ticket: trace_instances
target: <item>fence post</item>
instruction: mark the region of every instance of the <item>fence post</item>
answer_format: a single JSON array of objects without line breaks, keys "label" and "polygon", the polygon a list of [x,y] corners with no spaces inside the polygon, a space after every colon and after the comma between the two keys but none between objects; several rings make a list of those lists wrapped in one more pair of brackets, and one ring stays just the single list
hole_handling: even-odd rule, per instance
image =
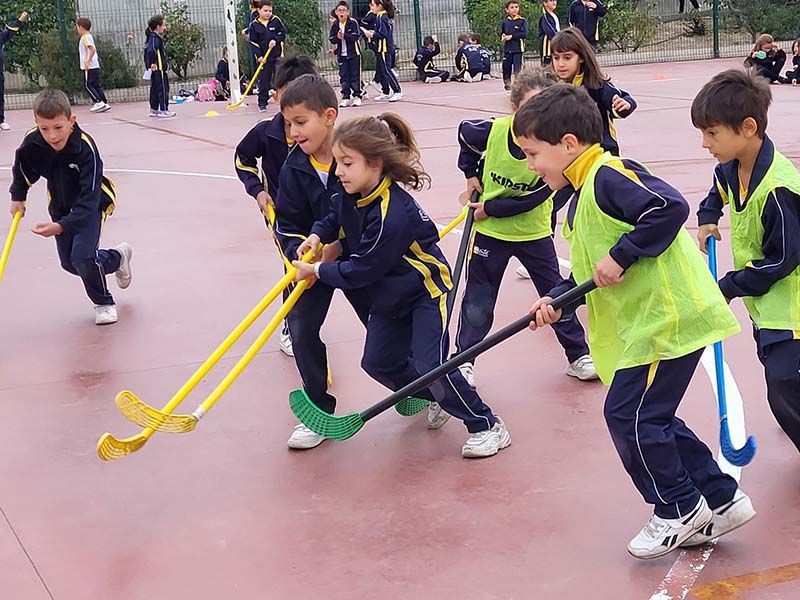
[{"label": "fence post", "polygon": [[238,48],[237,39],[238,33],[236,23],[236,0],[224,0],[225,18],[226,46],[228,49],[228,56],[230,91],[230,100],[231,104],[238,103],[241,97],[240,76],[238,58]]},{"label": "fence post", "polygon": [[719,37],[719,0],[713,0],[712,5],[712,18],[713,40],[713,54],[714,58],[720,58]]},{"label": "fence post", "polygon": [[[64,2],[64,0],[57,0],[57,6],[60,34],[62,45],[63,59],[65,71],[64,73],[65,81],[69,76],[69,74],[73,67],[69,61],[69,45],[67,36],[66,17]],[[74,103],[74,99],[71,93],[68,94],[71,103]]]},{"label": "fence post", "polygon": [[414,20],[415,27],[416,47],[419,48],[422,46],[423,37],[422,36],[421,25],[420,4],[420,0],[413,0],[413,4]]}]

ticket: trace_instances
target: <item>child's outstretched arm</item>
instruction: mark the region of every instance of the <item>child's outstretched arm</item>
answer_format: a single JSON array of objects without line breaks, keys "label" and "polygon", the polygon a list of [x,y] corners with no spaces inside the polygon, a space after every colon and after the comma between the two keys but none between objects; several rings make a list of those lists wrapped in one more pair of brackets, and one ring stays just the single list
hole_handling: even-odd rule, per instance
[{"label": "child's outstretched arm", "polygon": [[256,124],[239,143],[236,148],[234,157],[236,174],[246,189],[247,194],[256,199],[262,212],[266,210],[266,204],[274,202],[266,177],[262,180],[257,159],[262,158],[264,134]]},{"label": "child's outstretched arm", "polygon": [[22,23],[28,19],[28,12],[23,11],[18,18],[8,23],[0,34],[0,46],[4,46],[12,36],[20,30]]},{"label": "child's outstretched arm", "polygon": [[600,91],[600,101],[604,108],[612,113],[615,118],[626,118],[635,111],[638,105],[633,97],[627,92],[615,86],[609,81],[605,81]]}]

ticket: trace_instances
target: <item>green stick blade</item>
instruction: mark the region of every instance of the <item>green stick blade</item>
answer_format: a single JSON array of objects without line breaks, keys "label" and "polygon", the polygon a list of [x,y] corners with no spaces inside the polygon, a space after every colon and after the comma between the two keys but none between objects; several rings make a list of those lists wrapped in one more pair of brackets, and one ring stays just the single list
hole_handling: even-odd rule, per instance
[{"label": "green stick blade", "polygon": [[403,416],[408,417],[416,415],[426,409],[431,404],[428,400],[412,397],[407,397],[396,404],[395,407],[396,412]]},{"label": "green stick blade", "polygon": [[326,413],[317,407],[302,389],[291,391],[289,398],[290,409],[301,422],[315,432],[328,438],[336,440],[345,440],[356,434],[363,427],[364,422],[359,413],[354,413],[342,416],[337,416]]}]

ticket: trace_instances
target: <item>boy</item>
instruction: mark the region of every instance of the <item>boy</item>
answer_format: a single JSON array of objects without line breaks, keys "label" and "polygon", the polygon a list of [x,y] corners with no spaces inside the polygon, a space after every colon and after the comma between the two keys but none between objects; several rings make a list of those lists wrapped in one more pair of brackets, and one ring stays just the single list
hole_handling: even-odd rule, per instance
[{"label": "boy", "polygon": [[509,0],[504,4],[507,17],[502,24],[501,40],[503,44],[504,55],[502,67],[503,71],[504,87],[506,91],[510,91],[512,71],[516,75],[521,71],[523,55],[525,50],[525,42],[528,32],[527,20],[519,15],[520,5],[516,0]]},{"label": "boy", "polygon": [[466,44],[460,50],[460,60],[458,80],[462,80],[471,83],[482,81],[485,68],[481,52],[481,48],[472,41],[476,37],[473,33],[468,39]]},{"label": "boy", "polygon": [[777,421],[800,451],[800,248],[800,175],[792,163],[778,152],[766,133],[768,109],[771,102],[771,92],[766,80],[750,72],[730,70],[717,75],[701,89],[692,106],[692,123],[703,132],[703,145],[719,162],[714,174],[714,185],[698,211],[698,240],[704,250],[709,236],[721,239],[718,223],[725,206],[730,208],[731,242],[735,270],[728,273],[719,281],[719,288],[727,300],[742,297],[751,317],[758,356],[765,369],[768,402]]},{"label": "boy", "polygon": [[[310,234],[313,224],[330,214],[332,205],[328,189],[333,187],[335,176],[332,169],[332,139],[337,114],[335,93],[328,83],[318,75],[303,75],[290,84],[280,100],[281,111],[289,128],[289,136],[298,141],[290,151],[280,175],[280,183],[275,205],[277,218],[275,232],[284,255],[292,259],[297,256],[297,249]],[[303,382],[303,387],[312,401],[325,412],[333,413],[337,400],[327,391],[327,349],[320,337],[320,330],[325,320],[335,289],[318,281],[302,295],[287,318],[295,352],[295,361]],[[311,449],[322,443],[326,439],[299,423],[286,444],[292,449]],[[343,291],[362,323],[367,324],[371,302],[364,290],[355,289]],[[323,260],[331,262],[339,245],[331,244],[323,255]]]},{"label": "boy", "polygon": [[418,79],[426,83],[439,83],[446,82],[451,74],[448,71],[436,69],[433,58],[440,54],[440,47],[438,41],[437,36],[426,36],[423,42],[423,46],[418,49],[413,61],[418,69]]},{"label": "boy", "polygon": [[454,62],[455,68],[455,74],[453,77],[453,81],[463,81],[462,61],[464,54],[464,48],[468,41],[469,37],[467,34],[461,33],[457,39],[457,45]]},{"label": "boy", "polygon": [[274,74],[277,60],[283,56],[283,48],[286,37],[286,29],[281,19],[273,14],[273,0],[262,0],[259,9],[259,18],[250,24],[249,39],[252,47],[258,61],[264,64],[258,79],[258,100],[259,112],[265,113],[272,87],[272,78]]},{"label": "boy", "polygon": [[481,36],[476,33],[470,35],[469,43],[475,45],[479,50],[479,54],[481,62],[481,80],[491,79],[491,56],[488,50],[481,45]]},{"label": "boy", "polygon": [[[746,523],[756,515],[751,503],[732,477],[722,473],[707,446],[675,415],[705,347],[739,331],[739,326],[710,275],[707,265],[683,226],[689,212],[688,204],[677,190],[634,161],[617,158],[601,149],[602,129],[600,113],[585,89],[560,83],[543,91],[523,105],[515,117],[514,130],[531,166],[552,189],[573,188],[563,233],[569,242],[574,276],[579,282],[593,278],[599,289],[586,296],[589,312],[589,344],[601,381],[610,386],[603,412],[615,446],[625,468],[644,500],[655,507],[653,517],[628,545],[629,554],[637,558],[656,558],[685,545],[692,546],[714,539]],[[547,296],[533,304],[531,329],[558,322],[564,312],[571,315],[575,307],[554,311]],[[575,285],[574,279],[552,289],[551,297]]]},{"label": "boy", "polygon": [[99,58],[91,31],[92,23],[90,19],[82,17],[76,20],[76,29],[80,37],[79,44],[79,53],[81,68],[84,72],[86,90],[94,103],[89,112],[105,112],[111,109],[100,82],[100,67]]},{"label": "boy", "polygon": [[12,217],[18,212],[25,213],[28,190],[41,177],[47,178],[49,199],[48,209],[53,222],[36,224],[31,231],[43,237],[56,237],[56,244],[62,268],[82,279],[87,294],[94,304],[96,325],[114,324],[118,318],[114,300],[106,285],[106,274],[115,273],[118,286],[122,289],[129,287],[132,278],[130,267],[132,248],[125,242],[110,250],[98,250],[102,221],[114,211],[115,196],[113,183],[103,176],[103,165],[93,140],[78,127],[67,97],[59,90],[45,89],[37,95],[34,104],[34,116],[37,127],[28,132],[17,150],[12,172],[13,180],[10,188]]},{"label": "boy", "polygon": [[[280,111],[273,117],[260,121],[243,137],[235,149],[235,166],[236,172],[248,195],[254,198],[269,230],[273,229],[273,224],[267,219],[268,205],[273,205],[279,189],[279,176],[289,151],[295,142],[289,137],[289,129]],[[314,63],[309,57],[301,56],[285,60],[277,70],[274,80],[276,102],[280,102],[280,98],[290,83],[302,75],[318,73]],[[287,356],[294,357],[292,343],[287,324],[285,325],[279,343],[281,351]],[[261,171],[259,171],[259,158],[261,162]]]},{"label": "boy", "polygon": [[599,19],[603,17],[607,14],[607,10],[600,0],[574,0],[569,9],[569,22],[570,26],[578,28],[596,52],[599,46]]},{"label": "boy", "polygon": [[542,0],[542,15],[539,21],[539,49],[542,67],[552,64],[551,44],[554,37],[560,30],[560,23],[556,12],[557,0]]},{"label": "boy", "polygon": [[340,0],[334,11],[335,19],[332,23],[329,37],[330,43],[334,45],[338,64],[342,97],[339,106],[344,107],[350,106],[352,94],[352,106],[356,107],[361,105],[362,101],[361,80],[361,53],[359,39],[361,34],[358,21],[350,17],[349,5],[347,0]]},{"label": "boy", "polygon": [[18,19],[6,25],[5,29],[0,34],[0,131],[9,131],[12,127],[5,121],[4,106],[4,88],[5,84],[4,71],[4,53],[5,45],[13,35],[19,31],[22,22],[28,20],[28,13],[23,10]]}]

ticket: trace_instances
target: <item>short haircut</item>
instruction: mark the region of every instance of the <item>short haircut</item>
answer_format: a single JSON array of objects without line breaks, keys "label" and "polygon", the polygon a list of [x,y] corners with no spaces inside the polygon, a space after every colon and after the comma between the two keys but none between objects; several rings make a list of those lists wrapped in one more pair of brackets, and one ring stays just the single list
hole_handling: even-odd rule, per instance
[{"label": "short haircut", "polygon": [[519,6],[520,4],[519,0],[507,0],[504,5],[505,9],[508,9],[510,5],[511,5],[515,4]]},{"label": "short haircut", "polygon": [[768,122],[768,110],[772,100],[772,96],[768,81],[754,72],[731,69],[719,73],[706,83],[694,99],[691,109],[692,124],[700,129],[723,125],[731,128],[738,133],[745,119],[752,117],[757,123],[757,132],[760,138],[764,136]]},{"label": "short haircut", "polygon": [[425,46],[432,45],[435,43],[432,36],[426,36],[423,41],[423,45]]},{"label": "short haircut", "polygon": [[90,19],[86,17],[81,17],[76,20],[76,24],[83,29],[87,31],[91,31],[92,23]]},{"label": "short haircut", "polygon": [[464,33],[461,34],[460,33],[456,41],[465,43],[468,41],[469,37],[469,35]]},{"label": "short haircut", "polygon": [[287,89],[281,96],[281,111],[291,107],[303,104],[310,110],[321,115],[326,110],[332,108],[337,110],[338,104],[337,95],[330,84],[321,76],[314,74],[307,74],[299,77],[288,85]]},{"label": "short haircut", "polygon": [[562,83],[560,83],[543,90],[522,106],[514,116],[514,134],[518,137],[535,138],[553,145],[557,145],[566,134],[573,134],[580,143],[591,145],[602,142],[602,125],[601,116],[596,104],[584,88]]},{"label": "short haircut", "polygon": [[349,12],[350,8],[350,3],[346,0],[339,0],[332,12],[335,12],[336,9],[342,6],[346,8]]},{"label": "short haircut", "polygon": [[300,56],[286,59],[279,63],[274,76],[272,83],[274,89],[279,90],[285,87],[293,81],[303,75],[309,74],[316,75],[318,72],[315,63],[309,56]]},{"label": "short haircut", "polygon": [[48,88],[41,91],[35,98],[33,106],[34,115],[46,119],[53,119],[60,115],[70,118],[72,114],[69,100],[65,93],[61,90]]},{"label": "short haircut", "polygon": [[260,5],[259,3],[259,8],[264,7],[266,6],[273,7],[273,0],[261,0]]},{"label": "short haircut", "polygon": [[481,44],[481,38],[480,34],[474,33],[470,35],[470,41],[475,44]]},{"label": "short haircut", "polygon": [[559,82],[556,76],[551,70],[547,70],[541,67],[526,67],[516,76],[512,85],[509,98],[512,106],[519,108],[521,106],[523,98],[531,91],[540,91],[552,86]]}]

